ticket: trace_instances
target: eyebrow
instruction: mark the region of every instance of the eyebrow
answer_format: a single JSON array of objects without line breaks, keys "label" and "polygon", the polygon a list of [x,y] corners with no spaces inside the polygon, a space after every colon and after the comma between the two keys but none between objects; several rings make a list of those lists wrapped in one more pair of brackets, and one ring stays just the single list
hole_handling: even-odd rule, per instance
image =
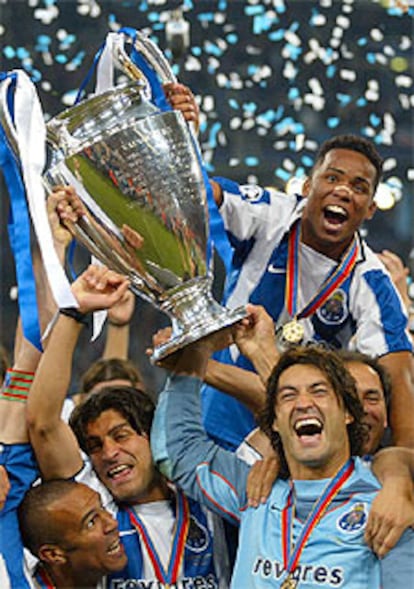
[{"label": "eyebrow", "polygon": [[[125,421],[121,423],[116,425],[109,430],[106,435],[111,435],[115,433],[119,430],[125,427],[129,427],[133,429],[129,422]],[[94,435],[90,435],[86,437],[86,442],[88,443],[91,441],[96,440],[100,440],[101,438],[100,436]]]},{"label": "eyebrow", "polygon": [[[340,169],[333,166],[329,166],[327,169],[327,171],[332,170],[330,171],[334,171],[340,174],[344,174],[346,173],[345,170]],[[370,186],[371,184],[367,179],[363,177],[357,176],[355,179],[364,183]]]},{"label": "eyebrow", "polygon": [[90,517],[96,513],[97,513],[98,509],[96,506],[92,508],[82,517],[81,522],[81,527],[83,527]]},{"label": "eyebrow", "polygon": [[[330,386],[330,383],[326,380],[323,380],[312,383],[308,388],[312,389],[322,385],[325,386]],[[291,385],[287,384],[277,389],[278,393],[282,391],[289,390],[298,390],[298,387]]]}]

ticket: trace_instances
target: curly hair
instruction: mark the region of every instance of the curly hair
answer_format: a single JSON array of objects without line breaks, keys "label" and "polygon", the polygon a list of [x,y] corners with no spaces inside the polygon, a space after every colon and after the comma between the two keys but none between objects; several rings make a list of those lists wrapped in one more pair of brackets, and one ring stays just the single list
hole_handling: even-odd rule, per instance
[{"label": "curly hair", "polygon": [[281,465],[280,478],[288,478],[289,472],[282,441],[278,432],[274,431],[273,426],[276,416],[275,409],[279,380],[282,373],[290,367],[298,364],[314,366],[323,372],[332,386],[337,397],[354,420],[347,427],[350,444],[351,455],[360,455],[366,435],[366,427],[362,422],[364,415],[363,408],[358,396],[354,380],[337,354],[333,351],[316,346],[290,348],[281,355],[267,383],[266,400],[264,408],[259,418],[260,426],[270,439],[272,446],[279,456]]},{"label": "curly hair", "polygon": [[347,134],[335,136],[327,140],[321,145],[316,157],[312,172],[321,165],[327,153],[334,149],[346,149],[358,152],[365,156],[372,164],[376,170],[376,177],[374,183],[374,190],[376,189],[381,179],[383,171],[383,160],[373,143],[367,139],[357,135]]},{"label": "curly hair", "polygon": [[145,434],[149,436],[155,409],[155,404],[147,393],[137,388],[126,386],[107,386],[90,396],[73,410],[70,419],[70,425],[75,434],[78,441],[79,445],[84,452],[88,453],[87,444],[87,428],[89,423],[96,420],[104,411],[111,410],[116,411],[125,418],[131,427],[140,435]]}]

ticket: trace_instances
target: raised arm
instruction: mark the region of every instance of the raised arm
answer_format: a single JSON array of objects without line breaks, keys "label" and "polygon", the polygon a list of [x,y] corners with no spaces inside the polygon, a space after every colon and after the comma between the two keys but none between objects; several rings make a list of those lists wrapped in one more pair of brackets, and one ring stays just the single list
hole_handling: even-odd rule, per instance
[{"label": "raised arm", "polygon": [[71,286],[80,308],[75,312],[70,312],[71,316],[60,314],[51,334],[49,343],[39,365],[33,384],[27,410],[27,419],[30,438],[43,476],[45,479],[71,477],[82,468],[82,459],[76,439],[71,429],[61,418],[61,412],[70,382],[73,354],[81,331],[85,316],[95,310],[108,308],[120,300],[128,287],[128,281],[123,277],[109,271],[104,267],[90,266]]},{"label": "raised arm", "polygon": [[130,330],[130,323],[135,307],[135,296],[132,291],[128,290],[124,295],[121,300],[108,311],[105,346],[102,358],[105,359],[118,358],[128,360],[129,352]]},{"label": "raised arm", "polygon": [[234,523],[238,523],[240,507],[245,504],[246,498],[245,490],[248,466],[237,458],[234,453],[222,449],[207,437],[201,423],[200,403],[199,396],[201,384],[209,357],[213,348],[210,348],[211,338],[206,338],[177,353],[164,367],[173,372],[160,395],[151,433],[151,443],[154,459],[165,476],[177,483],[187,494],[225,517]]}]

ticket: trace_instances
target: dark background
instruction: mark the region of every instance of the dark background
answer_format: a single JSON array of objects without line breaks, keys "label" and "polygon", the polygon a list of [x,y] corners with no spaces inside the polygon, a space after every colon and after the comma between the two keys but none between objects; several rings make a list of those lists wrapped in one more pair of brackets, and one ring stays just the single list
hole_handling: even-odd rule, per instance
[{"label": "dark background", "polygon": [[[200,143],[210,174],[227,176],[242,182],[250,181],[282,189],[290,175],[304,176],[310,168],[316,149],[322,141],[334,134],[351,132],[372,137],[386,161],[385,181],[402,183],[402,197],[390,211],[379,211],[364,229],[369,243],[376,251],[386,248],[393,250],[407,261],[414,244],[412,234],[413,213],[412,194],[414,174],[413,149],[413,6],[398,0],[270,0],[264,1],[225,0],[184,2],[149,0],[3,0],[0,5],[1,70],[24,69],[36,83],[46,119],[73,104],[75,93],[90,67],[95,53],[109,31],[123,26],[144,29],[168,56],[180,81],[190,86],[196,95],[202,111]],[[14,269],[5,228],[8,208],[7,192],[2,184],[0,202],[2,223],[0,256],[1,278],[1,339],[8,349],[12,347],[17,307],[8,294],[15,283]],[[162,375],[152,371],[142,351],[149,344],[152,331],[167,320],[146,304],[139,301],[134,318],[131,357],[139,363],[151,388],[158,388]],[[166,32],[176,7],[183,7],[184,20],[190,25],[190,45],[185,47],[179,34],[168,42]],[[100,354],[103,342],[102,338],[76,359],[76,375]],[[78,253],[78,270],[86,261],[86,256]],[[174,47],[178,48],[178,54],[171,54]]]}]

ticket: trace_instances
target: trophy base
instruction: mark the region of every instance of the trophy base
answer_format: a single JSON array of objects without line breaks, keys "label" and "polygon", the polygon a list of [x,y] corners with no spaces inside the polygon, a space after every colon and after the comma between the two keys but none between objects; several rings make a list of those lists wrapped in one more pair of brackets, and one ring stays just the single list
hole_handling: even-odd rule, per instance
[{"label": "trophy base", "polygon": [[246,317],[247,313],[244,307],[240,307],[234,310],[222,309],[226,311],[219,316],[198,326],[194,326],[191,331],[174,336],[166,343],[155,347],[153,353],[150,358],[150,361],[155,364],[172,354],[201,339],[213,333],[231,326]]}]

